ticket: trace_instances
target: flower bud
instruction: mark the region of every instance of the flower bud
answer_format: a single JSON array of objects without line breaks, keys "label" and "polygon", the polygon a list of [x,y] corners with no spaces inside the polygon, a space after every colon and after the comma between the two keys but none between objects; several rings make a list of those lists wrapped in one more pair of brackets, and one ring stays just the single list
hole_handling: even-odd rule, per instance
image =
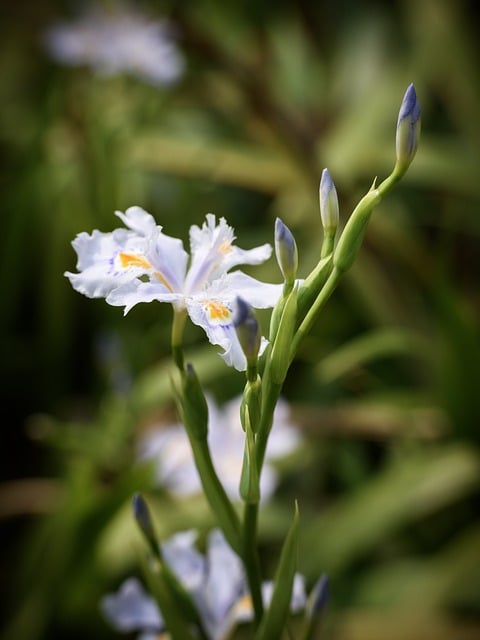
[{"label": "flower bud", "polygon": [[325,168],[322,173],[319,190],[319,194],[320,210],[323,227],[326,234],[334,235],[338,226],[339,218],[339,206],[337,192],[330,174],[327,168]]},{"label": "flower bud", "polygon": [[203,390],[193,367],[191,363],[187,363],[185,370],[182,373],[182,392],[180,400],[180,408],[184,425],[189,433],[197,439],[204,440],[207,438],[208,430],[208,407]]},{"label": "flower bud", "polygon": [[246,406],[244,414],[245,434],[246,432],[244,454],[239,489],[240,495],[243,501],[248,504],[257,504],[260,500],[259,477],[255,451],[255,439],[250,420],[248,406]]},{"label": "flower bud", "polygon": [[322,574],[314,586],[308,598],[305,611],[306,628],[303,637],[309,639],[319,636],[324,613],[330,598],[329,578],[326,574]]},{"label": "flower bud", "polygon": [[247,410],[248,412],[248,418],[252,431],[256,433],[261,417],[261,406],[262,388],[260,376],[258,374],[254,380],[248,380],[245,387],[240,408],[240,418],[243,430],[246,431]]},{"label": "flower bud", "polygon": [[295,240],[291,232],[281,219],[277,217],[275,224],[275,250],[278,263],[281,271],[284,277],[285,281],[293,284],[296,276],[298,265],[298,252]]},{"label": "flower bud", "polygon": [[417,97],[413,83],[407,88],[400,109],[397,123],[396,138],[396,153],[397,159],[395,171],[401,175],[405,172],[415,155],[417,148],[421,125],[421,109]]},{"label": "flower bud", "polygon": [[136,493],[133,498],[132,505],[134,517],[141,531],[154,554],[158,556],[160,552],[159,550],[159,546],[148,506],[142,495],[140,493]]},{"label": "flower bud", "polygon": [[261,335],[258,322],[251,306],[241,298],[237,297],[236,302],[236,310],[234,316],[234,324],[239,342],[247,360],[247,367],[255,367],[257,361],[261,343]]},{"label": "flower bud", "polygon": [[314,586],[310,594],[307,606],[307,614],[309,617],[313,617],[322,613],[327,606],[330,599],[330,588],[328,574],[322,574]]}]

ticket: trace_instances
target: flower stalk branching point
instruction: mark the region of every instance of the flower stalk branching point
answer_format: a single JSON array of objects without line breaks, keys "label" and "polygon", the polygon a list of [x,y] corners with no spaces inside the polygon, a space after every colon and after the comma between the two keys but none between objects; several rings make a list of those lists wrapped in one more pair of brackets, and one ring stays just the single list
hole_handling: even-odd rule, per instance
[{"label": "flower stalk branching point", "polygon": [[353,264],[363,241],[367,226],[374,208],[381,201],[381,196],[376,186],[376,181],[375,179],[370,189],[357,205],[348,220],[336,246],[333,259],[333,266],[341,273],[346,272]]}]

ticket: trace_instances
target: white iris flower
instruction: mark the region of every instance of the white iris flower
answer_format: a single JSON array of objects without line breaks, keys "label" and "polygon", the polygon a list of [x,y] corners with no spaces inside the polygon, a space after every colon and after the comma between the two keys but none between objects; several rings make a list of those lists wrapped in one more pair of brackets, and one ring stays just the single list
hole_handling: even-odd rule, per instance
[{"label": "white iris flower", "polygon": [[225,349],[222,355],[227,364],[241,370],[246,369],[246,361],[234,328],[235,302],[238,296],[255,308],[272,308],[282,293],[282,285],[262,283],[240,271],[228,272],[240,264],[257,265],[269,258],[272,250],[270,245],[266,244],[250,250],[243,250],[233,244],[235,239],[233,230],[222,217],[217,224],[214,214],[207,214],[206,221],[201,228],[195,225],[190,228],[191,260],[180,240],[166,235],[151,215],[139,207],[131,207],[125,213],[115,212],[127,226],[107,234],[96,230],[91,234],[80,233],[72,243],[78,255],[77,269],[79,273],[65,273],[74,288],[88,297],[105,297],[108,304],[125,307],[125,314],[139,302],[158,301],[172,303],[177,311],[185,309],[193,322],[204,329],[210,342]]}]

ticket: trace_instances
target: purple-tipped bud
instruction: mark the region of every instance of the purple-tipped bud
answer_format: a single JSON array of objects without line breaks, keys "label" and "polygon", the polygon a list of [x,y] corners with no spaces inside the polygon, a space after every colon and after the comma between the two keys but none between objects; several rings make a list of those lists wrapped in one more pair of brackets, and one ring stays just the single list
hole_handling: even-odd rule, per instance
[{"label": "purple-tipped bud", "polygon": [[249,366],[256,365],[261,343],[261,336],[259,324],[251,306],[242,298],[236,297],[236,307],[234,315],[234,324],[239,341],[246,358]]},{"label": "purple-tipped bud", "polygon": [[331,176],[327,168],[325,168],[322,173],[319,190],[320,211],[322,222],[325,232],[330,234],[334,234],[338,226],[339,218],[339,206],[337,193]]},{"label": "purple-tipped bud", "polygon": [[321,614],[325,609],[330,599],[330,588],[329,579],[326,574],[322,574],[312,589],[309,600],[309,615],[312,617]]},{"label": "purple-tipped bud", "polygon": [[141,531],[152,548],[158,548],[158,543],[150,513],[148,506],[142,495],[140,493],[136,493],[133,498],[132,503],[134,517]]},{"label": "purple-tipped bud", "polygon": [[400,109],[397,124],[396,139],[397,171],[404,173],[414,158],[417,149],[421,126],[421,109],[413,83],[406,90]]},{"label": "purple-tipped bud", "polygon": [[277,217],[275,223],[275,250],[278,263],[285,280],[290,283],[294,281],[296,276],[298,265],[298,253],[295,240],[289,228],[285,225],[281,219]]}]

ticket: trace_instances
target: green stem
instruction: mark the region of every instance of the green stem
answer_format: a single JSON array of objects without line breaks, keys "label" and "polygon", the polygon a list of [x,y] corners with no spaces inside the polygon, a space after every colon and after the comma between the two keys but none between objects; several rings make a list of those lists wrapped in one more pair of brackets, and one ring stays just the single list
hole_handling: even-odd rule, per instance
[{"label": "green stem", "polygon": [[257,542],[258,503],[254,504],[246,503],[244,513],[244,549],[243,558],[250,590],[254,612],[255,627],[258,627],[263,617],[263,604],[261,590],[261,573]]},{"label": "green stem", "polygon": [[333,253],[335,237],[335,232],[331,233],[327,233],[324,238],[321,249],[321,260],[327,257]]},{"label": "green stem", "polygon": [[212,462],[207,440],[197,439],[187,430],[196,466],[201,481],[205,496],[218,520],[219,524],[222,529],[226,539],[232,548],[241,558],[243,550],[240,521],[218,477]]},{"label": "green stem", "polygon": [[176,366],[180,371],[184,371],[184,359],[182,341],[187,313],[185,309],[178,309],[174,307],[173,319],[171,336],[172,352],[172,356]]},{"label": "green stem", "polygon": [[401,179],[402,175],[394,169],[390,175],[377,187],[378,192],[382,197],[389,192],[400,179]]},{"label": "green stem", "polygon": [[256,381],[257,377],[258,370],[257,365],[257,361],[254,361],[256,362],[252,364],[247,362],[247,366],[246,375],[247,380],[252,383]]},{"label": "green stem", "polygon": [[269,363],[267,363],[262,379],[262,406],[261,417],[257,432],[255,445],[257,460],[257,469],[260,478],[269,435],[272,426],[274,411],[282,388],[282,384],[276,384],[271,380]]},{"label": "green stem", "polygon": [[338,268],[334,267],[327,280],[313,304],[310,308],[298,329],[292,341],[291,358],[293,358],[303,337],[310,331],[313,324],[319,311],[329,298],[335,289],[340,279],[342,273]]}]

